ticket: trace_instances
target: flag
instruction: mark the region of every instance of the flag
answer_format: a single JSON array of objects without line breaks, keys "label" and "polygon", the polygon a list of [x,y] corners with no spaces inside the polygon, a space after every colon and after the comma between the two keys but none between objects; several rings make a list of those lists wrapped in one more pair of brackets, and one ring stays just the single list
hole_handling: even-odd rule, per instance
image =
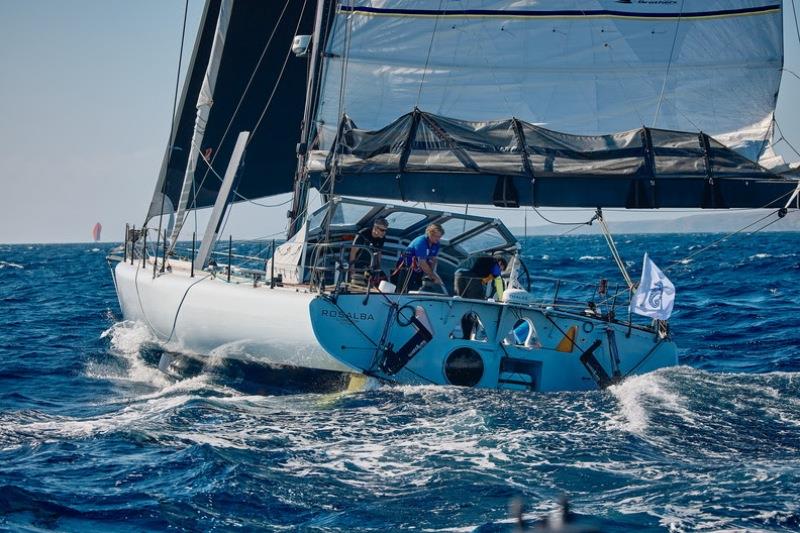
[{"label": "flag", "polygon": [[673,284],[666,276],[645,253],[641,278],[631,304],[631,311],[637,314],[663,320],[668,320],[672,312],[675,295],[675,289]]}]

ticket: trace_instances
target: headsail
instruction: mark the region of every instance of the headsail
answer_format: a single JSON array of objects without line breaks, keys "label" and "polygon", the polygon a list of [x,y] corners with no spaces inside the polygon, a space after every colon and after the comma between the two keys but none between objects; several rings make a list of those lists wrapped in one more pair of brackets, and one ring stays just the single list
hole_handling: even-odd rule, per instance
[{"label": "headsail", "polygon": [[629,130],[643,126],[683,131],[703,131],[755,161],[768,141],[783,65],[782,11],[779,0],[668,0],[653,2],[606,0],[556,0],[525,2],[509,0],[467,0],[440,2],[425,0],[340,0],[328,46],[318,116],[322,148],[329,147],[343,112],[363,129],[379,129],[416,107],[440,115],[474,121],[513,117],[565,133],[595,135]]},{"label": "headsail", "polygon": [[[272,2],[226,1],[230,8],[227,27],[217,38],[225,41],[218,62],[218,81],[211,94],[201,94],[223,2],[219,0],[207,0],[181,99],[175,118],[174,137],[167,152],[150,211],[150,217],[160,212],[161,190],[165,192],[166,213],[172,213],[172,205],[177,207],[190,155],[196,157],[192,144],[198,105],[212,100],[199,150],[210,161],[220,177],[225,171],[239,132],[245,130],[253,133],[248,149],[247,162],[241,171],[235,201],[291,191],[296,167],[295,147],[299,137],[299,126],[302,119],[307,62],[291,57],[284,63],[296,31],[309,34],[313,25],[314,6],[304,9],[304,2],[290,2],[281,20],[281,8]],[[188,201],[188,207],[206,207],[214,204],[221,181],[200,158],[192,162],[196,168],[193,173],[194,189]],[[280,77],[280,81],[267,113],[263,114],[268,98]],[[271,33],[276,26],[275,35],[267,51],[259,62]]]}]

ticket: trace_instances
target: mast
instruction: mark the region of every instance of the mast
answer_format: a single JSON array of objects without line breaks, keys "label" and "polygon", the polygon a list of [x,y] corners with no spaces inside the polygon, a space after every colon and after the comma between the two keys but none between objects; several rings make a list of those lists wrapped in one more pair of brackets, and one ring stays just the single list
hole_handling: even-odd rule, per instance
[{"label": "mast", "polygon": [[317,0],[315,19],[312,41],[312,49],[307,80],[304,113],[301,125],[300,141],[297,146],[297,166],[291,211],[288,214],[290,222],[286,238],[293,236],[300,228],[305,217],[304,210],[307,202],[308,186],[307,174],[305,169],[311,129],[311,115],[314,101],[318,59],[322,49],[321,44],[322,22],[326,0]]}]

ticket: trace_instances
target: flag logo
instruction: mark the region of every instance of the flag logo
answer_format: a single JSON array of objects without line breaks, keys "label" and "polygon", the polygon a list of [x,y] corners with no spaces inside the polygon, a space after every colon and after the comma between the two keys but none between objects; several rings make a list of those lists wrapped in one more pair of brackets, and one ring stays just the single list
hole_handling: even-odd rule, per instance
[{"label": "flag logo", "polygon": [[667,277],[645,253],[643,263],[641,280],[631,302],[631,312],[661,320],[668,320],[673,310],[675,295],[675,287]]}]

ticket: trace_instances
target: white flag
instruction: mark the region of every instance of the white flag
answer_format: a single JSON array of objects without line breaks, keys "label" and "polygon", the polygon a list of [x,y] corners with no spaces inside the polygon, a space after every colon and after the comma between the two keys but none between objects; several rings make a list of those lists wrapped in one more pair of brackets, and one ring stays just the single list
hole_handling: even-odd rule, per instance
[{"label": "white flag", "polygon": [[672,312],[675,296],[675,289],[673,284],[666,276],[645,253],[643,263],[643,268],[640,282],[631,304],[631,311],[637,314],[663,320],[668,320]]}]

